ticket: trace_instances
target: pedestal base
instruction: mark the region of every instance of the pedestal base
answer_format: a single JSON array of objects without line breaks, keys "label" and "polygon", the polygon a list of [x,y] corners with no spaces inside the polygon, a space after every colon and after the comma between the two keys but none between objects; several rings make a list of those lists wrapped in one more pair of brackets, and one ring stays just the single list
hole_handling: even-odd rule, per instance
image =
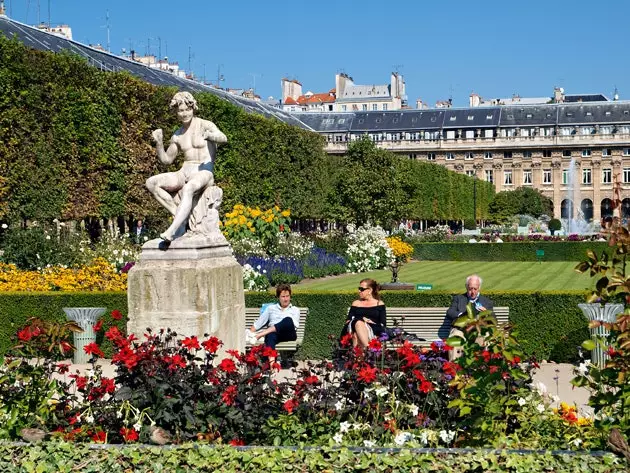
[{"label": "pedestal base", "polygon": [[415,285],[413,284],[397,282],[395,283],[387,283],[381,284],[381,290],[415,290]]},{"label": "pedestal base", "polygon": [[139,262],[130,270],[128,280],[128,299],[129,313],[128,332],[142,339],[147,327],[152,329],[171,328],[181,337],[196,335],[202,342],[206,334],[217,337],[224,342],[221,353],[228,349],[244,350],[245,313],[242,268],[232,255],[229,245],[213,246],[191,245],[176,239],[168,248],[160,248],[155,241],[145,245]]}]

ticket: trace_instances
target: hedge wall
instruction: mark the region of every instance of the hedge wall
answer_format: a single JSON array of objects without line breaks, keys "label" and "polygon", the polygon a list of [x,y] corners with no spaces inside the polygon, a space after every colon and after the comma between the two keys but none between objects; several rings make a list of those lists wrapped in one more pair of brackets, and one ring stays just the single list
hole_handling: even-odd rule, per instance
[{"label": "hedge wall", "polygon": [[580,242],[567,241],[563,242],[546,242],[539,242],[474,243],[414,243],[414,258],[419,260],[440,261],[538,261],[537,250],[544,250],[543,261],[573,261],[577,262],[586,260],[586,252],[589,248],[599,254],[608,247],[607,242],[594,242],[590,241]]},{"label": "hedge wall", "polygon": [[[486,294],[491,298],[496,306],[510,306],[510,319],[516,326],[525,351],[541,359],[564,362],[576,360],[577,348],[588,336],[587,321],[577,306],[585,300],[585,293],[579,292],[566,293],[558,292],[491,292]],[[36,316],[50,320],[66,320],[62,308],[67,306],[82,307],[107,307],[109,311],[118,308],[125,316],[127,312],[127,293],[34,293],[0,294],[0,354],[5,353],[11,344],[10,338],[29,316]],[[354,292],[341,293],[319,292],[295,292],[292,299],[295,305],[309,308],[309,315],[306,322],[304,341],[296,356],[303,359],[316,359],[329,357],[331,353],[330,335],[336,337],[340,334],[348,308],[356,296]],[[385,291],[382,297],[388,307],[412,307],[449,306],[452,294],[437,292]],[[245,297],[247,307],[257,307],[274,299],[271,293],[247,293]],[[122,330],[126,326],[124,321],[115,322]],[[114,322],[106,315],[105,327]],[[109,346],[105,344],[105,348],[109,351]]]},{"label": "hedge wall", "polygon": [[36,444],[0,444],[0,470],[7,473],[29,472],[50,473],[73,471],[92,473],[107,471],[112,473],[135,472],[248,472],[252,471],[299,472],[333,471],[337,473],[354,472],[400,471],[413,472],[444,471],[455,473],[475,471],[492,472],[515,472],[548,471],[563,473],[579,471],[585,473],[621,473],[627,471],[628,463],[610,453],[598,452],[551,452],[454,449],[417,449],[311,448],[217,447],[199,444],[187,444],[167,447],[133,446],[108,446],[54,442]]}]

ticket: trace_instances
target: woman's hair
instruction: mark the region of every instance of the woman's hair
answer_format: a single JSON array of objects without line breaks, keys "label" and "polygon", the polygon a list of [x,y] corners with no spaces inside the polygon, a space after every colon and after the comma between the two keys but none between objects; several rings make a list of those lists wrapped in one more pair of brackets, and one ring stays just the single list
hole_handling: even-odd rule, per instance
[{"label": "woman's hair", "polygon": [[191,108],[196,111],[198,107],[196,100],[190,92],[177,92],[173,97],[170,103],[170,108],[177,108],[183,102],[187,107]]},{"label": "woman's hair", "polygon": [[380,300],[379,290],[380,286],[375,280],[369,278],[365,278],[360,281],[360,283],[366,283],[372,290],[372,295],[375,299]]},{"label": "woman's hair", "polygon": [[279,297],[280,295],[283,291],[288,291],[291,296],[292,292],[291,287],[289,284],[281,283],[283,284],[279,284],[276,288],[276,297]]}]

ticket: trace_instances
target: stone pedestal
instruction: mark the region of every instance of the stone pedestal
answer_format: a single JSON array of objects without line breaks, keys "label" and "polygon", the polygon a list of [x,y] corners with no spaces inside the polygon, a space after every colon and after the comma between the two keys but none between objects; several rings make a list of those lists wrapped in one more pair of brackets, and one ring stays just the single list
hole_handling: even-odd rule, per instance
[{"label": "stone pedestal", "polygon": [[144,245],[138,263],[130,270],[128,278],[128,299],[129,313],[128,332],[133,333],[141,339],[148,326],[153,329],[170,328],[181,337],[196,335],[203,342],[205,334],[215,336],[224,342],[221,353],[228,349],[244,350],[245,309],[242,268],[233,256],[230,246],[219,232],[210,237],[187,234],[168,244],[160,240],[151,240]]}]

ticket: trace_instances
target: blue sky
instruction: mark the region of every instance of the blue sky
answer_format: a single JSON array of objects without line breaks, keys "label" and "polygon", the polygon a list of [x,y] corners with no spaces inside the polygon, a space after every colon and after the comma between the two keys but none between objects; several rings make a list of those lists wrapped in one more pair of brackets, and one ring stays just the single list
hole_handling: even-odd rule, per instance
[{"label": "blue sky", "polygon": [[39,20],[48,22],[48,7],[52,24],[70,24],[75,41],[107,44],[106,15],[109,11],[111,52],[118,53],[124,48],[157,55],[160,44],[162,54],[187,69],[190,62],[195,75],[216,83],[218,67],[225,78],[223,86],[238,88],[255,87],[258,94],[264,97],[280,95],[280,79],[285,76],[297,79],[303,84],[303,91],[324,92],[334,87],[336,72],[347,72],[359,84],[388,84],[390,72],[396,69],[404,75],[410,105],[415,106],[417,97],[430,104],[452,97],[455,106],[467,106],[469,94],[473,91],[486,98],[510,96],[515,93],[529,97],[551,96],[554,86],[563,86],[567,93],[603,93],[611,98],[615,85],[622,99],[630,99],[630,64],[628,60],[630,4],[628,0],[568,1],[453,0],[449,2],[417,0],[382,1],[370,0],[246,0],[236,1],[192,0],[176,2],[163,0],[142,1],[126,0],[4,0],[10,18],[33,25]]}]

